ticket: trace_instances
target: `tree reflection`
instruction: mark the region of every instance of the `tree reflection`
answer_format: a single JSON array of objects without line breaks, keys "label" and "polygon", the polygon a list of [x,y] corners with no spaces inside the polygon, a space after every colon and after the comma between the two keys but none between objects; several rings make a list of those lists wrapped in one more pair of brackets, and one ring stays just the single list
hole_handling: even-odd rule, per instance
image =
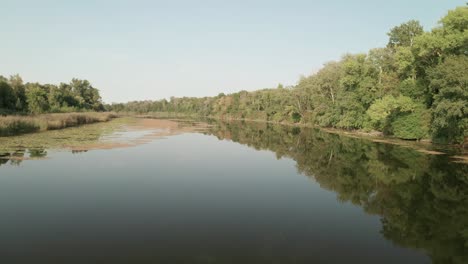
[{"label": "tree reflection", "polygon": [[381,215],[382,235],[400,246],[424,250],[432,259],[434,263],[468,263],[468,166],[464,164],[452,163],[446,155],[427,155],[408,148],[389,144],[375,143],[368,140],[341,136],[307,128],[290,127],[261,123],[231,122],[225,123],[212,121],[213,125],[208,133],[216,136],[220,139],[228,139],[249,146],[258,150],[269,150],[275,152],[278,158],[289,157],[296,161],[296,165],[299,172],[314,179],[324,188],[334,191],[340,201],[353,203],[362,207],[367,213]]},{"label": "tree reflection", "polygon": [[30,149],[28,150],[30,158],[45,158],[47,155],[47,151],[45,149],[41,148],[36,148],[34,149]]},{"label": "tree reflection", "polygon": [[8,152],[0,152],[0,166],[5,164],[8,163],[10,155],[10,153]]},{"label": "tree reflection", "polygon": [[22,162],[24,159],[25,153],[25,149],[16,149],[18,150],[8,151],[4,151],[0,152],[0,166],[8,163],[9,161],[11,165],[19,166]]}]

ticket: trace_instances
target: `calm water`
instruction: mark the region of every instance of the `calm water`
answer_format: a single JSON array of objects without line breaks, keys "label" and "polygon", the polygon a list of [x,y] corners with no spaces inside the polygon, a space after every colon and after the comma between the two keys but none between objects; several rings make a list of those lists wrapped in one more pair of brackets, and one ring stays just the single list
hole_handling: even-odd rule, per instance
[{"label": "calm water", "polygon": [[408,148],[329,134],[309,129],[253,123],[212,123],[204,129],[190,130],[191,122],[179,123],[185,133],[166,133],[162,139],[153,134],[165,128],[131,127],[137,121],[121,120],[110,123],[0,140],[1,157],[0,164],[0,263],[468,263],[468,165],[456,162],[447,155],[428,155]]}]

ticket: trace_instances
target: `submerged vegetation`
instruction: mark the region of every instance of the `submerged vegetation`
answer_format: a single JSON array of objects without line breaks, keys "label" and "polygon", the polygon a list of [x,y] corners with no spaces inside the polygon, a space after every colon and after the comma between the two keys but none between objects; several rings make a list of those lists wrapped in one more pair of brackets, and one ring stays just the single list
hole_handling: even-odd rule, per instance
[{"label": "submerged vegetation", "polygon": [[276,122],[301,123],[316,126],[354,130],[358,129],[370,131],[375,130],[404,139],[417,139],[430,138],[437,143],[463,143],[468,134],[468,7],[464,6],[450,11],[440,20],[439,25],[431,31],[425,32],[419,22],[412,20],[390,29],[388,45],[383,48],[376,48],[362,54],[345,54],[340,61],[326,63],[321,70],[311,76],[303,77],[295,86],[287,87],[279,84],[277,88],[260,90],[252,92],[243,91],[227,95],[223,94],[213,97],[194,98],[186,97],[167,100],[130,102],[125,104],[113,104],[108,107],[114,111],[124,111],[141,113],[156,112],[166,112],[190,115],[209,116],[220,118],[262,120]]},{"label": "submerged vegetation", "polygon": [[23,160],[32,159],[40,159],[45,158],[48,154],[48,150],[53,149],[71,149],[73,153],[85,152],[87,150],[76,150],[77,147],[94,145],[102,141],[117,130],[124,122],[129,122],[126,118],[121,118],[104,123],[96,123],[87,126],[75,127],[65,130],[51,130],[41,133],[28,134],[10,137],[0,137],[0,165],[5,164],[9,161],[14,165],[20,165]]},{"label": "submerged vegetation", "polygon": [[84,113],[70,113],[50,114],[46,114],[34,116],[12,116],[0,117],[0,136],[10,136],[27,133],[59,129],[93,123],[100,122],[106,122],[117,116],[112,113],[104,113],[86,112]]}]

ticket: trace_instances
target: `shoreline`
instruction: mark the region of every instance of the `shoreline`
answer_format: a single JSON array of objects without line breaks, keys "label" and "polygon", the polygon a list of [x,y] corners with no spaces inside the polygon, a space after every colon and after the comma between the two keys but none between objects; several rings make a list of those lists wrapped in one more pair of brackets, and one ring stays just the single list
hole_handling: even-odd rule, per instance
[{"label": "shoreline", "polygon": [[[446,154],[445,151],[440,151],[440,149],[446,149],[459,150],[463,155],[467,155],[466,151],[468,146],[466,143],[461,145],[453,144],[441,144],[435,143],[428,139],[414,140],[407,140],[385,135],[379,131],[366,132],[362,130],[347,130],[338,128],[324,127],[301,123],[280,122],[263,120],[242,119],[234,118],[224,118],[209,116],[208,118],[225,121],[238,121],[257,122],[275,124],[296,127],[300,127],[316,129],[329,133],[350,137],[364,139],[379,143],[383,143],[397,145],[406,147],[410,147],[424,153],[431,154]],[[428,149],[433,148],[437,150]]]},{"label": "shoreline", "polygon": [[359,138],[369,140],[378,143],[383,143],[397,145],[412,148],[420,152],[433,155],[450,154],[446,152],[456,152],[462,156],[468,156],[468,145],[467,143],[459,145],[455,144],[441,144],[435,143],[428,139],[414,140],[406,140],[384,135],[382,132],[376,131],[366,132],[362,130],[348,130],[336,128],[324,127],[301,123],[280,122],[274,121],[256,119],[252,119],[212,116],[186,115],[175,113],[162,114],[158,112],[153,115],[151,114],[131,114],[127,113],[127,115],[139,118],[166,118],[170,119],[179,118],[192,118],[211,119],[229,122],[230,121],[239,121],[263,123],[282,125],[294,127],[301,127],[315,129],[325,132],[350,137]]}]

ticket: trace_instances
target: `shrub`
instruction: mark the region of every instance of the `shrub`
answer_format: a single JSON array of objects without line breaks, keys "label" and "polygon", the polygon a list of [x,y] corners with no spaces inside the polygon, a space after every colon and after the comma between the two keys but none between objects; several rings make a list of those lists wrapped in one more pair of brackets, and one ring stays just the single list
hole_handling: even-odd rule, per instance
[{"label": "shrub", "polygon": [[393,135],[399,138],[404,139],[416,139],[418,140],[427,137],[429,132],[430,114],[427,110],[419,109],[413,112],[404,113],[395,117],[391,125],[393,131]]}]

